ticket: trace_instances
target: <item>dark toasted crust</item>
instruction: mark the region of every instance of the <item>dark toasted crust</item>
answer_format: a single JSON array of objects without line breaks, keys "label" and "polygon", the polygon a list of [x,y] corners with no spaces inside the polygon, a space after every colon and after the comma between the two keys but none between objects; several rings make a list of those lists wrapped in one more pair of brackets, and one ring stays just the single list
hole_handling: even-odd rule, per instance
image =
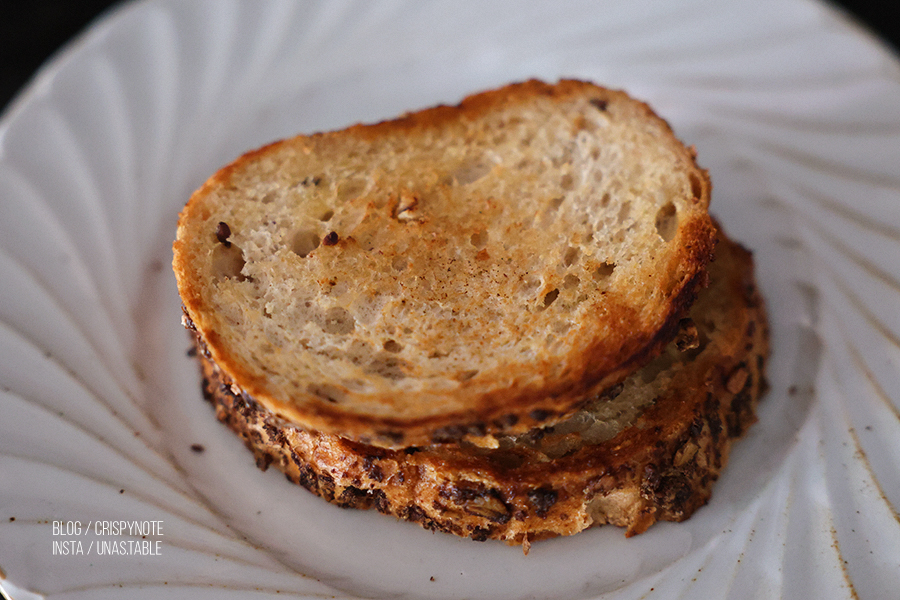
[{"label": "dark toasted crust", "polygon": [[275,415],[231,384],[208,358],[202,358],[205,396],[215,405],[217,417],[242,437],[263,470],[273,464],[292,481],[342,507],[374,508],[429,528],[479,540],[496,539],[527,546],[535,540],[574,533],[605,522],[626,528],[626,536],[642,533],[657,520],[682,521],[707,502],[733,444],[755,420],[755,407],[765,387],[764,370],[768,352],[768,333],[763,304],[754,284],[751,254],[729,241],[724,241],[712,270],[714,281],[710,291],[719,296],[703,305],[712,306],[719,326],[709,343],[715,347],[677,365],[668,389],[634,423],[606,442],[581,447],[559,458],[550,458],[534,448],[518,447],[507,450],[487,450],[463,444],[447,444],[391,450],[302,429]]},{"label": "dark toasted crust", "polygon": [[[609,335],[584,336],[566,359],[570,369],[560,375],[550,373],[557,363],[533,364],[536,384],[516,381],[508,385],[485,385],[486,393],[465,387],[438,401],[454,407],[446,410],[425,410],[411,416],[398,409],[380,414],[355,409],[354,402],[336,403],[305,393],[289,395],[274,387],[261,370],[241,361],[208,317],[212,311],[197,287],[195,274],[189,270],[192,237],[180,231],[176,241],[174,267],[187,318],[193,322],[219,368],[267,408],[309,428],[324,431],[380,446],[393,447],[451,441],[473,433],[519,434],[539,425],[554,423],[575,412],[584,400],[611,388],[634,370],[656,356],[675,334],[678,323],[708,279],[705,268],[715,249],[715,230],[705,209],[711,196],[708,174],[696,165],[691,150],[683,147],[668,128],[664,141],[679,146],[679,159],[690,165],[696,186],[694,204],[704,209],[683,217],[677,240],[678,251],[672,253],[661,281],[671,273],[677,274],[661,284],[669,287],[658,291],[660,309],[649,319],[639,318],[634,303],[609,301],[603,312],[595,311],[584,319],[620,323]],[[552,86],[535,80],[468,97],[456,106],[439,106],[373,125],[357,125],[341,132],[317,134],[303,139],[321,141],[344,135],[375,138],[400,131],[417,132],[459,119],[476,119],[498,105],[519,103],[538,94],[563,99],[588,93],[610,98],[609,103],[625,94],[577,81],[562,81]],[[199,218],[198,213],[208,209],[201,201],[213,188],[227,187],[234,172],[295,141],[285,140],[247,154],[219,172],[194,194],[181,216],[181,226]],[[392,406],[404,392],[395,391],[365,399],[373,404]],[[636,103],[645,118],[661,121],[646,104]],[[408,400],[404,406],[416,406]]]}]

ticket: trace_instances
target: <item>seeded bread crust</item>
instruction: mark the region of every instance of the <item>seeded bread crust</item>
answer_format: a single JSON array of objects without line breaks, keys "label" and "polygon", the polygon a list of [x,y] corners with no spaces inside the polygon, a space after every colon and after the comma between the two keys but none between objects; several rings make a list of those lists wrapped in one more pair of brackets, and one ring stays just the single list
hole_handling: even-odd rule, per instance
[{"label": "seeded bread crust", "polygon": [[391,121],[280,141],[248,154],[221,170],[193,195],[180,217],[173,264],[185,312],[223,376],[272,412],[304,427],[384,447],[402,447],[488,435],[514,435],[567,418],[589,398],[613,387],[667,346],[705,279],[716,236],[707,211],[711,184],[692,153],[646,105],[618,92],[575,80],[549,84],[531,81],[472,96],[457,106],[431,108]]},{"label": "seeded bread crust", "polygon": [[[497,439],[492,449],[466,443],[435,445],[392,450],[354,442],[338,436],[308,431],[278,417],[235,386],[213,362],[199,340],[205,394],[215,407],[217,417],[241,436],[263,470],[273,464],[292,481],[333,503],[348,508],[373,508],[429,528],[479,540],[496,539],[528,548],[533,541],[577,532],[604,523],[625,527],[628,537],[643,532],[656,521],[683,521],[709,500],[713,484],[726,464],[732,445],[756,419],[755,408],[766,386],[764,373],[768,352],[768,329],[763,303],[755,285],[751,254],[724,238],[711,269],[712,286],[702,292],[678,338],[661,355],[604,398],[594,399],[592,414],[580,414],[554,427],[536,429],[521,437]],[[618,401],[623,408],[604,413],[603,406]],[[598,424],[610,430],[597,435]]]}]

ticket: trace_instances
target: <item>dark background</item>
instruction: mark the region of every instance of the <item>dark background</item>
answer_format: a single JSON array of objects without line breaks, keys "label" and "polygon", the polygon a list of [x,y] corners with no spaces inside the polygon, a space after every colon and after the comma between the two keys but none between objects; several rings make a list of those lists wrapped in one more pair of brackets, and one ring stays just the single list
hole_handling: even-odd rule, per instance
[{"label": "dark background", "polygon": [[[0,111],[29,80],[39,66],[98,15],[116,2],[109,0],[6,0],[0,3],[0,81]],[[895,15],[896,4],[893,0],[831,1],[834,6],[841,7],[872,32],[879,36],[897,53],[900,46],[900,20]]]}]

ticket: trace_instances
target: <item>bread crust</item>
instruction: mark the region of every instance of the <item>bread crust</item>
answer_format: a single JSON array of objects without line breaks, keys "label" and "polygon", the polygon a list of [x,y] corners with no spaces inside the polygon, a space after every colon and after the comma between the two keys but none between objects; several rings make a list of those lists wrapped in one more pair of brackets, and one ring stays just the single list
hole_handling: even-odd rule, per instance
[{"label": "bread crust", "polygon": [[[645,104],[628,98],[625,94],[579,81],[565,80],[552,85],[534,80],[471,96],[456,106],[439,106],[373,125],[356,125],[345,130],[283,140],[244,155],[211,177],[192,197],[182,213],[172,262],[186,314],[222,374],[269,410],[302,426],[385,447],[402,447],[460,439],[467,435],[524,433],[534,427],[564,419],[579,408],[584,399],[609,389],[661,351],[677,330],[677,324],[707,280],[705,269],[715,246],[715,231],[707,211],[711,188],[707,173],[696,165],[693,151],[679,143],[669,127]],[[207,256],[214,252],[216,243],[211,233],[218,208],[212,198],[238,186],[239,176],[267,161],[275,162],[353,140],[421,139],[459,122],[476,122],[497,111],[533,102],[542,97],[560,105],[574,98],[589,99],[601,111],[625,110],[637,123],[653,125],[658,144],[670,150],[675,162],[690,173],[690,199],[680,211],[677,232],[652,272],[639,271],[637,275],[655,281],[640,300],[627,293],[590,296],[591,310],[584,310],[566,337],[566,349],[554,354],[482,369],[471,380],[459,376],[454,386],[411,390],[389,384],[370,392],[356,392],[335,381],[326,382],[330,388],[337,387],[342,400],[314,389],[315,381],[306,382],[307,388],[288,389],[273,382],[270,363],[248,359],[202,281],[209,269]],[[353,236],[335,236],[332,251],[348,253],[355,249]],[[428,222],[420,227],[416,243],[428,244]],[[395,216],[403,199],[393,199]],[[470,235],[464,225],[460,235]]]},{"label": "bread crust", "polygon": [[[304,429],[273,414],[236,386],[217,368],[200,342],[205,396],[215,407],[217,417],[239,435],[255,455],[261,469],[273,465],[285,473],[287,478],[336,505],[352,508],[371,508],[437,530],[477,540],[496,539],[528,548],[531,542],[550,537],[574,534],[589,527],[608,523],[626,528],[627,537],[643,532],[656,521],[683,521],[709,500],[713,484],[726,464],[732,445],[756,419],[755,408],[765,388],[765,365],[768,354],[768,329],[763,302],[755,286],[751,253],[726,239],[721,243],[712,270],[713,283],[691,313],[700,328],[710,332],[701,349],[682,351],[674,364],[666,367],[671,376],[657,398],[636,420],[612,438],[598,443],[585,443],[556,458],[538,448],[520,444],[508,449],[490,450],[466,444],[443,444],[401,449],[386,449]],[[653,362],[646,369],[662,368]]]}]

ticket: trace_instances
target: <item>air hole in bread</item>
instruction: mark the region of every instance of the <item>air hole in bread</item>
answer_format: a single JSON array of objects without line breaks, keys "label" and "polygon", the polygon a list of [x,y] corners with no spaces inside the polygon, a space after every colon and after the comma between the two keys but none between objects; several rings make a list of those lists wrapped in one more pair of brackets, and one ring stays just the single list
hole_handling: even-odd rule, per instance
[{"label": "air hole in bread", "polygon": [[305,258],[319,246],[321,240],[317,232],[310,230],[300,230],[295,233],[291,240],[291,250],[301,258]]},{"label": "air hole in bread", "polygon": [[564,335],[571,327],[571,323],[564,321],[558,321],[554,322],[552,326],[553,332],[559,335]]},{"label": "air hole in bread", "polygon": [[416,219],[419,212],[417,211],[420,199],[419,195],[408,190],[404,189],[400,193],[396,200],[396,204],[393,210],[393,215],[396,219],[407,222]]},{"label": "air hole in bread", "polygon": [[404,256],[397,256],[392,259],[391,263],[392,267],[396,271],[401,272],[405,270],[408,266],[408,259]]},{"label": "air hole in bread", "polygon": [[451,175],[451,179],[458,185],[467,185],[475,182],[486,176],[491,171],[491,165],[481,160],[476,162],[465,163],[457,168]]},{"label": "air hole in bread", "polygon": [[631,210],[631,203],[628,201],[623,201],[621,205],[618,213],[616,218],[618,224],[623,224],[629,217]]},{"label": "air hole in bread", "polygon": [[532,294],[540,287],[541,283],[541,279],[531,276],[525,278],[523,282],[521,290],[523,294],[527,297],[532,297]]},{"label": "air hole in bread", "polygon": [[581,253],[579,248],[570,246],[564,251],[562,263],[564,267],[569,267],[577,263],[580,257]]},{"label": "air hole in bread", "polygon": [[378,356],[370,362],[366,369],[367,373],[375,374],[390,380],[399,380],[405,378],[406,376],[402,369],[403,363],[395,357],[391,356]]},{"label": "air hole in bread", "polygon": [[318,186],[322,183],[323,179],[321,176],[308,176],[294,185],[299,186],[307,187],[314,186]]},{"label": "air hole in bread", "polygon": [[699,177],[696,173],[690,173],[689,178],[691,188],[691,192],[696,202],[701,198],[702,194],[702,183]]},{"label": "air hole in bread", "polygon": [[345,309],[341,307],[332,307],[327,310],[323,319],[322,328],[325,333],[336,335],[346,335],[351,333],[355,330],[356,324],[354,317]]},{"label": "air hole in bread", "polygon": [[580,279],[575,275],[569,274],[564,278],[563,285],[563,289],[572,289],[577,288],[580,283]]},{"label": "air hole in bread", "polygon": [[372,360],[373,354],[372,347],[366,342],[362,340],[353,339],[346,351],[346,356],[353,365],[361,365],[367,363]]},{"label": "air hole in bread", "polygon": [[616,267],[615,263],[611,263],[605,262],[597,267],[594,271],[593,276],[594,280],[600,282],[605,280],[611,277]]},{"label": "air hole in bread", "polygon": [[403,347],[400,343],[392,339],[388,339],[383,343],[383,347],[385,351],[393,353],[398,353],[402,351]]},{"label": "air hole in bread", "polygon": [[334,385],[326,383],[321,383],[317,384],[311,383],[307,386],[307,391],[311,394],[316,396],[331,403],[338,403],[345,399],[346,395],[344,391],[338,387]]},{"label": "air hole in bread", "polygon": [[460,373],[455,377],[459,381],[467,381],[475,377],[479,372],[479,370],[468,370]]},{"label": "air hole in bread", "polygon": [[541,305],[541,309],[545,309],[552,305],[559,295],[559,290],[555,288],[545,294]]},{"label": "air hole in bread", "polygon": [[367,189],[367,180],[360,178],[352,178],[338,184],[337,197],[340,202],[344,202],[360,196]]},{"label": "air hole in bread", "polygon": [[328,209],[319,217],[320,221],[326,222],[330,220],[334,215],[334,211],[330,209]]},{"label": "air hole in bread", "polygon": [[341,379],[341,384],[348,390],[354,392],[365,392],[368,388],[367,384],[363,381],[359,379]]},{"label": "air hole in bread", "polygon": [[630,226],[627,228],[622,228],[615,232],[609,239],[610,242],[616,245],[622,244],[625,240],[630,231],[632,231],[632,227]]},{"label": "air hole in bread", "polygon": [[216,245],[213,251],[213,267],[218,279],[235,279],[242,281],[247,278],[241,273],[245,263],[241,249],[231,242],[228,247],[222,244]]},{"label": "air hole in bread", "polygon": [[602,112],[606,112],[608,105],[608,101],[604,99],[598,98],[593,99],[589,100],[590,104]]},{"label": "air hole in bread", "polygon": [[273,202],[277,197],[276,191],[271,191],[260,197],[259,201],[264,204],[269,204]]},{"label": "air hole in bread", "polygon": [[661,238],[666,242],[673,239],[677,230],[678,225],[677,214],[677,210],[674,204],[670,202],[660,208],[657,213],[655,223],[656,229]]},{"label": "air hole in bread", "polygon": [[554,221],[556,218],[556,213],[566,198],[561,196],[553,199],[548,203],[547,208],[541,219],[541,226],[545,228],[549,227]]},{"label": "air hole in bread", "polygon": [[563,148],[561,154],[558,155],[551,158],[551,163],[554,167],[559,168],[566,164],[573,163],[573,155],[574,145],[570,145],[569,147]]},{"label": "air hole in bread", "polygon": [[601,208],[607,208],[611,200],[611,195],[607,192],[608,193],[604,193],[600,199],[599,204]]},{"label": "air hole in bread", "polygon": [[472,234],[470,238],[470,242],[475,248],[480,250],[486,246],[488,239],[488,232],[485,230],[479,230]]},{"label": "air hole in bread", "polygon": [[567,173],[562,176],[560,180],[560,185],[563,190],[572,190],[574,187],[574,179],[572,175]]},{"label": "air hole in bread", "polygon": [[574,119],[572,123],[572,135],[577,135],[580,131],[587,130],[592,130],[596,128],[595,123],[586,119],[583,115],[579,114]]}]

